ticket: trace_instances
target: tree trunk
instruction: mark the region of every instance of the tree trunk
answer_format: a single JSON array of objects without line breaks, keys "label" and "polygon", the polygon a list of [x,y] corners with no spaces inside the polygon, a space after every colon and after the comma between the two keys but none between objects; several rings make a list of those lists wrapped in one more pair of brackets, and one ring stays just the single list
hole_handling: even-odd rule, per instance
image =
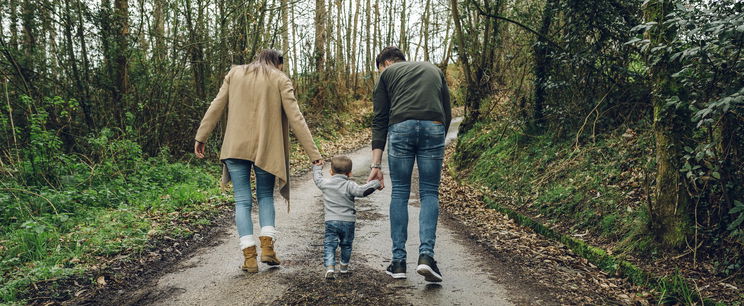
[{"label": "tree trunk", "polygon": [[26,80],[29,92],[26,94],[36,97],[36,67],[37,55],[36,22],[34,12],[37,8],[34,0],[25,0],[22,4],[21,16],[23,33],[22,48],[23,56],[19,62],[22,77]]},{"label": "tree trunk", "polygon": [[[358,60],[360,57],[357,53],[357,48],[361,43],[358,33],[358,27],[360,6],[362,1],[358,0],[353,2],[357,3],[356,4],[354,12],[353,23],[353,32],[351,41],[346,45],[350,45],[352,49],[350,57],[349,55],[351,68],[350,71],[351,75],[353,78],[352,91],[355,92],[357,91],[358,71]],[[361,51],[361,48],[358,49]]]},{"label": "tree trunk", "polygon": [[289,15],[288,0],[281,0],[281,8],[282,26],[281,30],[282,36],[282,52],[284,59],[284,72],[287,73],[289,72],[289,59],[290,57],[288,53],[289,47]]},{"label": "tree trunk", "polygon": [[[206,87],[206,70],[204,61],[203,40],[199,30],[204,26],[200,24],[196,24],[192,15],[193,8],[192,10],[191,0],[186,0],[186,6],[185,15],[189,38],[189,53],[196,94],[199,99],[204,100],[207,98]],[[202,11],[202,6],[197,2],[197,10]],[[196,23],[200,23],[201,18],[197,18]]]},{"label": "tree trunk", "polygon": [[315,96],[311,102],[314,105],[320,105],[324,95],[325,70],[326,34],[326,27],[325,27],[327,19],[326,14],[325,0],[316,0],[315,21],[315,50],[314,54],[316,75],[315,73],[315,84],[311,85],[317,90]]},{"label": "tree trunk", "polygon": [[267,0],[263,0],[260,7],[260,14],[257,20],[255,20],[255,26],[253,32],[253,38],[250,51],[247,55],[247,62],[251,61],[253,57],[257,54],[258,48],[260,44],[260,40],[263,29],[265,14],[267,10]]},{"label": "tree trunk", "polygon": [[[678,95],[680,91],[680,85],[671,75],[678,70],[675,62],[670,61],[667,55],[658,55],[665,57],[659,61],[649,60],[650,74],[652,85],[651,101],[653,106],[654,130],[656,141],[656,155],[657,167],[655,201],[650,209],[651,217],[651,227],[656,238],[664,247],[677,248],[684,246],[690,228],[689,207],[689,197],[686,189],[687,183],[685,177],[680,171],[684,145],[690,119],[688,110],[671,107],[667,107],[667,98]],[[646,22],[657,22],[655,26],[645,33],[646,38],[650,41],[649,49],[668,43],[674,38],[675,34],[673,30],[664,25],[665,17],[670,11],[674,5],[671,0],[651,0],[645,3],[644,12]]]},{"label": "tree trunk", "polygon": [[[423,19],[423,34],[422,32],[423,40],[423,59],[426,63],[430,61],[430,55],[428,41],[429,43],[429,28],[430,24],[431,6],[431,0],[426,0]],[[447,40],[445,37],[444,43],[447,44]]]},{"label": "tree trunk", "polygon": [[537,37],[537,41],[533,47],[534,57],[534,92],[533,115],[531,129],[538,131],[542,131],[545,126],[544,114],[543,113],[546,95],[546,82],[548,78],[550,62],[550,58],[548,55],[548,42],[543,38],[548,36],[549,32],[555,12],[555,5],[557,0],[547,0],[542,13],[542,19],[539,31],[540,36]]},{"label": "tree trunk", "polygon": [[153,30],[154,42],[153,58],[157,61],[163,61],[165,56],[166,50],[164,39],[165,25],[164,11],[165,5],[165,0],[155,0],[154,6],[153,17]]},{"label": "tree trunk", "polygon": [[125,124],[123,115],[128,109],[126,99],[127,91],[129,86],[128,81],[128,43],[129,29],[128,0],[114,0],[115,10],[114,18],[115,32],[115,37],[114,41],[115,45],[114,52],[114,82],[113,93],[114,107],[118,108],[119,114],[118,119],[121,127]]},{"label": "tree trunk", "polygon": [[467,48],[461,22],[457,1],[455,0],[451,0],[451,6],[452,16],[455,26],[455,33],[457,44],[457,49],[465,77],[467,88],[465,106],[466,117],[458,133],[466,133],[479,120],[480,114],[480,100],[477,93],[478,91],[478,86],[475,82],[470,65],[468,55]]},{"label": "tree trunk", "polygon": [[[292,61],[293,76],[298,76],[299,67],[300,63],[300,59],[297,52],[298,47],[293,47],[292,50],[292,57],[293,63]],[[291,16],[292,22],[291,21],[292,29],[292,41],[296,43],[297,42],[296,35],[295,17],[294,10],[294,6],[290,7],[291,12]]]},{"label": "tree trunk", "polygon": [[400,20],[401,25],[400,28],[399,46],[402,52],[410,57],[408,43],[406,35],[407,20],[406,15],[406,0],[402,0]]},{"label": "tree trunk", "polygon": [[18,34],[17,11],[18,1],[9,1],[9,22],[10,40],[10,44],[14,50],[18,50]]}]

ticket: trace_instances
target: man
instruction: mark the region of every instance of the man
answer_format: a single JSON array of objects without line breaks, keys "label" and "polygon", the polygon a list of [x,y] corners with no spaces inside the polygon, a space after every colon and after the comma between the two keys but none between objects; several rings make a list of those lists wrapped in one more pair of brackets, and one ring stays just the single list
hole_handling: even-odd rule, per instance
[{"label": "man", "polygon": [[427,62],[406,62],[404,54],[396,47],[387,47],[376,57],[376,64],[381,73],[374,95],[374,117],[372,127],[372,162],[369,180],[378,180],[384,182],[381,167],[382,153],[388,140],[388,161],[392,185],[392,194],[390,206],[390,216],[392,247],[392,261],[386,272],[394,278],[406,278],[406,246],[408,222],[408,203],[411,185],[411,178],[414,162],[418,164],[421,208],[419,219],[419,232],[420,240],[418,264],[416,271],[431,282],[442,282],[442,276],[433,257],[439,208],[438,192],[444,152],[445,137],[451,120],[451,110],[448,89],[444,75],[440,69]]}]

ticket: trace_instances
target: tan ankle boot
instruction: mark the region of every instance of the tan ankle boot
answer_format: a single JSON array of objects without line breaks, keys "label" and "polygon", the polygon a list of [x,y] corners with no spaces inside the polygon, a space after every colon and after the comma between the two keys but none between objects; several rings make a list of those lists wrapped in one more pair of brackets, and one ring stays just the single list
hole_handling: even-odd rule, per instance
[{"label": "tan ankle boot", "polygon": [[244,263],[242,267],[242,270],[247,272],[254,273],[258,272],[258,267],[256,257],[257,257],[256,246],[250,246],[252,247],[245,248],[242,250],[244,255]]},{"label": "tan ankle boot", "polygon": [[277,257],[273,247],[274,245],[274,241],[272,237],[266,236],[260,236],[261,252],[261,262],[265,263],[272,266],[280,265],[280,261]]}]

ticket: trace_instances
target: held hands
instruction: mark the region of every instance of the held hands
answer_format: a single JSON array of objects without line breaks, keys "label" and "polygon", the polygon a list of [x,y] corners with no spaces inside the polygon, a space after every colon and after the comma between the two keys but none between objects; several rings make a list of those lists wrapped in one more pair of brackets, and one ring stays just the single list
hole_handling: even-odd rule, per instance
[{"label": "held hands", "polygon": [[323,166],[325,162],[323,159],[318,159],[320,160],[316,160],[311,163],[314,165],[319,166]]},{"label": "held hands", "polygon": [[194,150],[196,157],[201,159],[205,157],[205,143],[195,141]]},{"label": "held hands", "polygon": [[380,187],[377,189],[380,190],[384,189],[384,176],[382,170],[379,168],[372,168],[369,175],[368,180],[368,182],[374,180],[378,180],[380,183]]}]

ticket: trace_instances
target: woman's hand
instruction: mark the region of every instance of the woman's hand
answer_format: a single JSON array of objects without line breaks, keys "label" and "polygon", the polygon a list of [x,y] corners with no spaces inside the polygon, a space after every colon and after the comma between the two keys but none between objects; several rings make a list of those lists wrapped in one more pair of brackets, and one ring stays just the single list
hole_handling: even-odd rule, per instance
[{"label": "woman's hand", "polygon": [[205,157],[205,143],[199,142],[200,141],[195,141],[194,150],[196,157],[201,159]]}]

